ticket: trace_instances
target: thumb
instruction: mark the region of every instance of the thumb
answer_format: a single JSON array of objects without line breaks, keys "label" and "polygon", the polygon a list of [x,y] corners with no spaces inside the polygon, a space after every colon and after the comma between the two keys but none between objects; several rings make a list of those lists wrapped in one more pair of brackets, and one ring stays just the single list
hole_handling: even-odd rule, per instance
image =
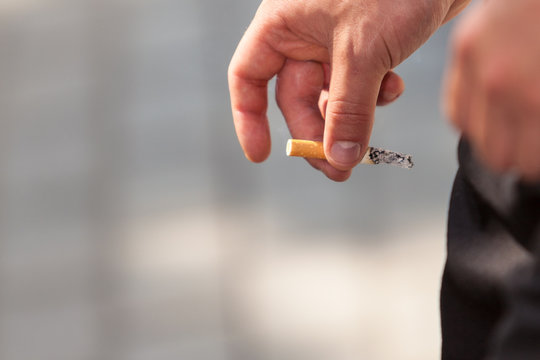
[{"label": "thumb", "polygon": [[359,162],[367,149],[372,129],[376,104],[382,80],[387,71],[379,65],[375,66],[364,53],[359,57],[350,47],[344,50],[336,49],[333,54],[333,60],[328,102],[326,110],[324,140],[325,155],[332,166],[340,170],[350,170]]}]

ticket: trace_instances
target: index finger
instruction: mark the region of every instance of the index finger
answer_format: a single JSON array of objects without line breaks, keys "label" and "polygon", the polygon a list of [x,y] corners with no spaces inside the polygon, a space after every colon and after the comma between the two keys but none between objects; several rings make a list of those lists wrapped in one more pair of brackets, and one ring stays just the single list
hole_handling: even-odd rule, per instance
[{"label": "index finger", "polygon": [[232,112],[237,136],[246,157],[253,162],[262,162],[269,156],[271,145],[269,127],[266,114],[268,103],[268,96],[267,91],[268,81],[276,75],[285,63],[285,57],[273,49],[264,38],[257,25],[252,24],[244,35],[237,48],[230,63],[228,73],[229,88],[231,100]]}]

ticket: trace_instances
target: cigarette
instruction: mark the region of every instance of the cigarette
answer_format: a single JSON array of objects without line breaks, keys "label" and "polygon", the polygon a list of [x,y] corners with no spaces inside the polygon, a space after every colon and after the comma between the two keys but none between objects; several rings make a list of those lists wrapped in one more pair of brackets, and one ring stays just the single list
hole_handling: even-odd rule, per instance
[{"label": "cigarette", "polygon": [[[412,156],[375,147],[369,147],[360,163],[373,165],[378,164],[386,164],[408,169],[412,168],[413,166]],[[289,139],[287,143],[286,152],[287,156],[321,159],[326,159],[324,152],[323,143],[319,141],[302,140],[294,139]]]}]

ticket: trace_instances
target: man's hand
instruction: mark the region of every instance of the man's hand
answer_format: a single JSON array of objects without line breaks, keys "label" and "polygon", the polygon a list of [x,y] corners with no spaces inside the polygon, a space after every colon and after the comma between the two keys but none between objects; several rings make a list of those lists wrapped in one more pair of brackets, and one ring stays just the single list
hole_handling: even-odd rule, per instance
[{"label": "man's hand", "polygon": [[293,138],[323,140],[328,162],[321,160],[310,160],[311,164],[335,181],[345,181],[350,175],[351,169],[359,162],[369,143],[376,104],[389,103],[400,95],[405,87],[400,77],[390,71],[426,41],[435,30],[467,4],[467,0],[305,0],[264,0],[238,47],[229,67],[229,82],[233,115],[238,138],[248,159],[257,162],[265,160],[270,151],[270,137],[266,115],[267,105],[267,82],[278,74],[276,96]]},{"label": "man's hand", "polygon": [[478,6],[466,15],[456,32],[453,43],[454,54],[447,74],[445,103],[449,117],[455,126],[464,133],[485,163],[494,170],[500,172],[513,170],[526,181],[540,181],[540,41],[538,37],[540,26],[538,19],[540,12],[540,2],[536,0],[492,0]]}]

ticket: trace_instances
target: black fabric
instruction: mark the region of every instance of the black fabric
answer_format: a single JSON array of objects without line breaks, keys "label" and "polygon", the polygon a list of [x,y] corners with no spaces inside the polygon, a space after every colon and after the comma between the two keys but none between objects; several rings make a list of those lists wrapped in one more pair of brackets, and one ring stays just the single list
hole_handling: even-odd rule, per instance
[{"label": "black fabric", "polygon": [[537,259],[540,252],[540,185],[523,185],[512,176],[496,176],[483,167],[475,158],[467,142],[461,140],[459,148],[460,167],[456,176],[450,204],[448,227],[447,261],[444,272],[441,291],[442,360],[495,360],[540,359],[540,270]]}]

